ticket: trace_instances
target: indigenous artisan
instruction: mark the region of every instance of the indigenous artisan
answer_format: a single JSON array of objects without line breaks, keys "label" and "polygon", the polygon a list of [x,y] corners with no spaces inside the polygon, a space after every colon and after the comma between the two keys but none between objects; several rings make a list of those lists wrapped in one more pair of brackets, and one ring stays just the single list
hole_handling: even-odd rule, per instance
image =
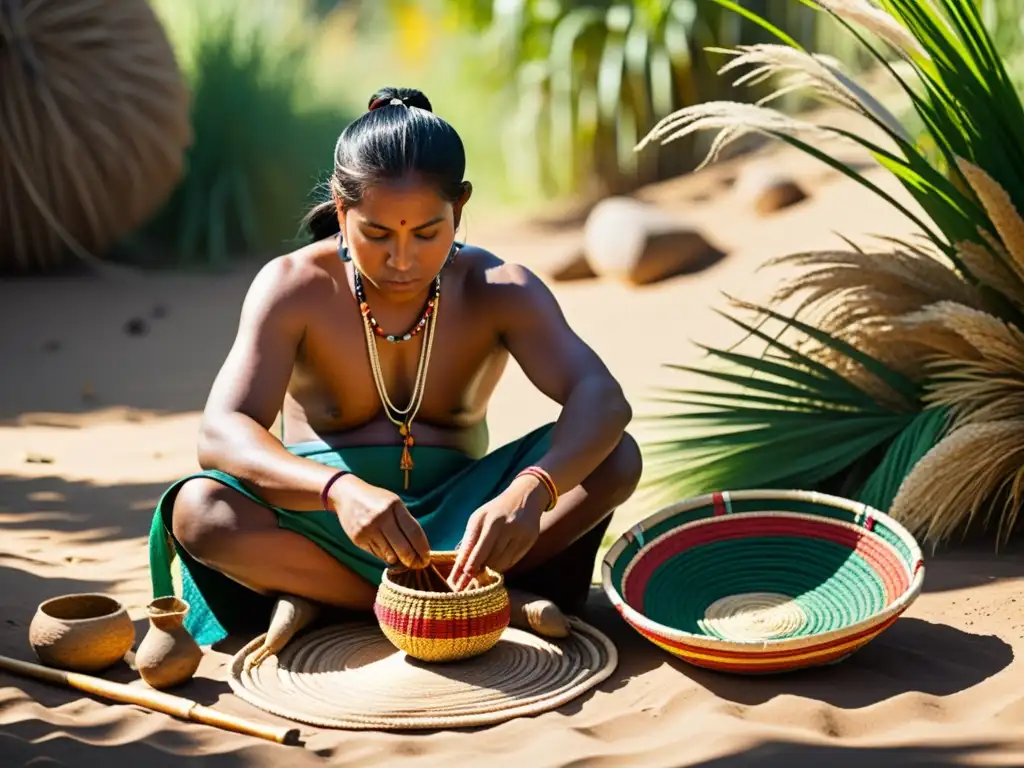
[{"label": "indigenous artisan", "polygon": [[[173,594],[171,559],[180,558],[182,595],[192,606],[186,625],[200,644],[213,644],[228,634],[265,623],[282,595],[306,605],[370,611],[383,570],[389,565],[427,567],[431,551],[458,551],[448,585],[463,590],[485,566],[504,574],[513,598],[513,624],[543,632],[545,623],[529,606],[575,613],[587,597],[597,552],[612,512],[635,491],[643,467],[637,444],[625,431],[632,412],[619,385],[596,354],[572,331],[546,285],[527,269],[455,239],[472,187],[466,179],[463,141],[418,90],[386,88],[373,95],[368,111],[345,128],[336,145],[329,197],[305,217],[312,243],[263,265],[247,292],[234,342],[206,402],[198,445],[200,471],[173,482],[157,505],[149,547],[154,594]],[[489,452],[487,406],[511,355],[538,389],[562,406],[557,420]]]}]

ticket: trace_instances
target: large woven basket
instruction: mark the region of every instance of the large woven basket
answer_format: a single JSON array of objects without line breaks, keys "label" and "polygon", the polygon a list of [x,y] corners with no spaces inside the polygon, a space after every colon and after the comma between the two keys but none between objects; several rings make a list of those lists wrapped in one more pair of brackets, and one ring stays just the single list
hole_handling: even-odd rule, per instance
[{"label": "large woven basket", "polygon": [[[479,655],[491,649],[499,640],[510,622],[510,600],[501,575],[488,569],[475,579],[476,584],[459,592],[427,591],[416,587],[409,571],[399,566],[385,570],[375,601],[374,612],[383,633],[398,649],[417,659],[433,662],[453,661]],[[434,552],[431,562],[446,579],[457,555],[453,552]]]},{"label": "large woven basket", "polygon": [[925,573],[920,548],[911,535],[890,516],[857,502],[814,492],[750,490],[706,495],[668,506],[629,529],[609,550],[602,563],[603,588],[616,608],[629,624],[655,644],[693,665],[723,671],[751,674],[779,672],[837,662],[852,654],[894,623],[920,593]]}]

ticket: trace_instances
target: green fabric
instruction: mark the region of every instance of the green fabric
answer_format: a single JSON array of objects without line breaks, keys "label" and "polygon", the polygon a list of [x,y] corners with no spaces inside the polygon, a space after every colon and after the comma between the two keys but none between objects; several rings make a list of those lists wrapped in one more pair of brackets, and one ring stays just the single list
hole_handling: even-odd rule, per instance
[{"label": "green fabric", "polygon": [[[290,452],[329,466],[348,469],[366,482],[395,491],[421,524],[433,550],[456,550],[468,519],[476,509],[502,492],[520,470],[538,461],[548,450],[552,424],[545,425],[477,460],[455,450],[423,446],[414,448],[415,469],[410,473],[410,489],[403,489],[404,475],[399,469],[401,446],[377,446],[332,448],[327,442],[317,441],[286,446]],[[182,597],[192,606],[184,624],[200,645],[212,645],[232,633],[266,628],[273,602],[194,560],[171,535],[174,499],[184,483],[199,476],[216,480],[275,512],[280,527],[306,536],[342,563],[373,584],[379,584],[385,563],[351,543],[333,511],[297,512],[274,507],[258,497],[233,476],[216,470],[205,470],[178,479],[163,494],[156,506],[150,536],[150,570],[154,598],[174,594],[171,566],[175,555],[181,560]]]}]

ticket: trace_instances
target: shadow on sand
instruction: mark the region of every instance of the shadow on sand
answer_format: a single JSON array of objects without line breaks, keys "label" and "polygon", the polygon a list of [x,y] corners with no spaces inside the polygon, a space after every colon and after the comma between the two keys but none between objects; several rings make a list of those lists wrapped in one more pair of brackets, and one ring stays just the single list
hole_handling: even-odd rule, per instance
[{"label": "shadow on sand", "polygon": [[[839,664],[778,675],[758,677],[732,675],[694,667],[655,647],[625,624],[602,595],[592,595],[586,619],[607,633],[618,646],[620,661],[617,671],[600,689],[606,691],[619,689],[631,679],[666,665],[676,670],[683,677],[725,700],[744,705],[754,706],[784,695],[798,696],[846,709],[865,707],[911,692],[918,692],[935,696],[949,696],[977,685],[1009,666],[1014,656],[1011,646],[998,637],[973,635],[948,626],[905,616],[858,652]],[[578,702],[561,710],[569,712]]]},{"label": "shadow on sand", "polygon": [[815,745],[773,741],[760,744],[741,753],[729,755],[694,764],[688,763],[692,768],[777,768],[789,768],[797,766],[828,766],[832,768],[881,768],[917,766],[931,768],[977,764],[979,759],[990,757],[1000,752],[1009,750],[1018,756],[1024,749],[1024,744],[984,743],[956,746],[847,747],[828,745]]}]

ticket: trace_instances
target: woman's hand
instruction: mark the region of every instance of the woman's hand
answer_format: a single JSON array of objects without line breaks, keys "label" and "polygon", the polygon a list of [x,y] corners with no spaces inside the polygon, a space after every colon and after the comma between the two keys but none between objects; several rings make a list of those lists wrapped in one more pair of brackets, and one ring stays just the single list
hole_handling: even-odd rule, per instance
[{"label": "woman's hand", "polygon": [[531,549],[539,536],[541,515],[545,499],[542,493],[537,493],[539,482],[536,478],[525,476],[516,479],[506,491],[475,511],[469,520],[449,581],[456,591],[463,590],[486,566],[500,573],[510,569]]},{"label": "woman's hand", "polygon": [[346,475],[333,484],[329,494],[330,507],[335,510],[343,530],[354,544],[391,565],[399,563],[410,568],[426,567],[430,559],[430,547],[422,528],[395,493],[366,483],[353,475]]}]

